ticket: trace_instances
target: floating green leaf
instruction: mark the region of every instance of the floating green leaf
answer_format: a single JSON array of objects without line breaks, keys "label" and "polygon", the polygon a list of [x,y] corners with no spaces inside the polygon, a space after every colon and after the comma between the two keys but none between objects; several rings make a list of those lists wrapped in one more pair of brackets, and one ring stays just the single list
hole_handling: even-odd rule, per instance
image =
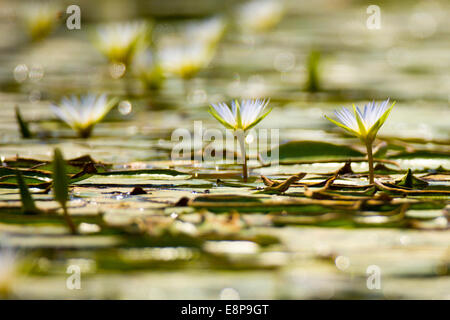
[{"label": "floating green leaf", "polygon": [[408,152],[402,152],[392,155],[387,158],[391,159],[415,159],[419,158],[424,159],[450,159],[450,152],[434,150],[414,150],[416,151]]},{"label": "floating green leaf", "polygon": [[153,175],[157,176],[158,175],[166,175],[175,177],[176,176],[190,176],[190,174],[171,169],[138,169],[136,170],[121,170],[111,171],[101,172],[97,174],[100,175],[108,176],[119,175]]},{"label": "floating green leaf", "polygon": [[[351,158],[363,157],[365,155],[357,150],[347,146],[333,144],[331,143],[316,141],[292,141],[287,143],[286,143],[279,146],[279,157],[280,161],[310,160],[345,160]],[[270,151],[267,157],[270,157],[272,151]]]},{"label": "floating green leaf", "polygon": [[395,182],[395,185],[403,187],[412,188],[410,189],[417,188],[421,189],[428,186],[427,182],[418,178],[413,175],[411,169],[408,169],[407,173],[399,180]]}]

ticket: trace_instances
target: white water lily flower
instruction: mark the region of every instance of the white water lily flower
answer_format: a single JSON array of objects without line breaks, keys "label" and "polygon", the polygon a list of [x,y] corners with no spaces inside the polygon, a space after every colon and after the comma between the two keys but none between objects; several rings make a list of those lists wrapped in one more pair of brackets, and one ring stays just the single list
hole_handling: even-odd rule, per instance
[{"label": "white water lily flower", "polygon": [[17,274],[17,268],[18,260],[16,252],[11,249],[7,247],[0,247],[0,297],[7,297],[11,288],[11,286]]},{"label": "white water lily flower", "polygon": [[189,23],[184,26],[184,35],[188,40],[193,41],[200,41],[208,45],[213,46],[218,42],[223,35],[225,31],[226,25],[225,20],[221,17],[214,17],[198,22],[193,22]]},{"label": "white water lily flower", "polygon": [[241,156],[243,160],[243,178],[246,182],[248,176],[246,150],[245,145],[245,140],[248,130],[254,127],[270,113],[272,109],[266,110],[269,100],[261,99],[256,99],[252,100],[241,100],[240,104],[237,100],[231,102],[231,108],[225,103],[211,104],[209,112],[223,125],[227,128],[234,130],[241,149]]},{"label": "white water lily flower", "polygon": [[265,31],[273,27],[280,22],[284,14],[284,5],[283,1],[277,0],[254,0],[244,4],[239,8],[238,15],[238,19],[239,23],[243,28],[253,32],[258,32]]},{"label": "white water lily flower", "polygon": [[107,99],[106,93],[99,96],[93,94],[89,94],[80,97],[72,96],[70,98],[64,97],[59,105],[52,105],[51,107],[54,113],[62,120],[79,133],[80,137],[85,138],[89,137],[95,124],[101,121],[116,103],[117,99]]},{"label": "white water lily flower", "polygon": [[209,46],[201,42],[195,42],[193,43],[185,43],[166,45],[160,49],[158,56],[160,59],[163,69],[169,73],[184,79],[190,79],[203,68],[204,68],[208,65],[212,58],[213,52]]},{"label": "white water lily flower", "polygon": [[374,182],[374,173],[372,149],[373,142],[379,130],[386,120],[396,102],[389,106],[389,99],[388,99],[379,104],[373,102],[368,104],[362,109],[353,105],[353,113],[346,108],[343,108],[339,111],[335,111],[335,114],[338,119],[338,122],[326,116],[325,116],[328,120],[351,133],[361,139],[361,141],[366,145],[369,167],[369,180],[372,185]]},{"label": "white water lily flower", "polygon": [[39,3],[37,2],[28,3],[21,9],[22,17],[24,21],[25,25],[30,36],[33,41],[41,40],[50,34],[55,28],[58,23],[60,9],[57,5],[46,2]]},{"label": "white water lily flower", "polygon": [[241,100],[240,104],[237,100],[231,102],[231,108],[225,103],[212,104],[209,111],[214,117],[228,129],[238,130],[241,129],[245,132],[253,127],[266,117],[271,111],[271,109],[265,110],[270,100],[260,99],[256,99],[254,100]]},{"label": "white water lily flower", "polygon": [[353,104],[353,112],[344,107],[340,110],[336,110],[335,113],[338,121],[333,120],[326,116],[326,118],[335,124],[343,128],[364,141],[373,141],[375,138],[378,131],[385,122],[395,103],[389,106],[389,99],[388,99],[379,104],[372,102],[364,106],[363,110]]},{"label": "white water lily flower", "polygon": [[147,22],[139,21],[134,22],[122,23],[115,23],[103,25],[97,28],[97,35],[96,39],[99,50],[113,63],[122,63],[126,65],[132,62],[132,60],[136,52],[147,42],[151,28]]}]

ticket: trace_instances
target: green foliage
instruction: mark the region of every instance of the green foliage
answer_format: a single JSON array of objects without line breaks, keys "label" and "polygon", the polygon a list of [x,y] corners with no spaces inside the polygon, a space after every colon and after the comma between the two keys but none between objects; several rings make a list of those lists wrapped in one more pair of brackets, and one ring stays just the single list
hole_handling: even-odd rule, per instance
[{"label": "green foliage", "polygon": [[20,171],[16,171],[16,176],[17,182],[20,192],[21,199],[22,205],[22,212],[25,214],[37,214],[39,211],[36,206],[27,186]]},{"label": "green foliage", "polygon": [[[347,146],[332,144],[332,143],[316,141],[293,141],[286,143],[279,146],[279,157],[280,161],[293,160],[323,160],[346,159],[354,157],[363,157],[364,154],[355,149]],[[268,156],[270,156],[272,151],[270,151]]]},{"label": "green foliage", "polygon": [[428,183],[425,181],[415,177],[412,173],[411,169],[408,169],[407,173],[403,176],[400,180],[396,181],[395,185],[410,188],[415,188],[420,189],[424,188],[428,186]]},{"label": "green foliage", "polygon": [[444,150],[440,151],[441,150],[413,150],[415,151],[407,152],[402,152],[392,155],[387,158],[392,159],[414,159],[418,158],[423,159],[449,159],[450,157],[450,152],[448,152]]},{"label": "green foliage", "polygon": [[319,51],[313,50],[312,50],[309,55],[307,63],[307,67],[308,77],[306,87],[305,89],[310,92],[316,92],[320,91],[320,74],[319,76],[320,70],[320,63],[321,55]]},{"label": "green foliage", "polygon": [[184,173],[176,170],[170,169],[137,169],[135,170],[123,170],[109,171],[98,173],[96,174],[101,175],[109,176],[118,175],[129,175],[129,176],[146,174],[147,175],[166,175],[174,177],[179,176],[184,176],[189,175],[188,173]]},{"label": "green foliage", "polygon": [[68,213],[66,203],[69,198],[69,190],[68,190],[70,179],[66,172],[66,164],[61,152],[57,147],[54,151],[54,155],[53,164],[54,165],[53,172],[53,192],[55,200],[59,202],[63,210],[64,217],[72,235],[77,233],[77,229]]},{"label": "green foliage", "polygon": [[55,200],[59,202],[63,208],[66,204],[68,198],[68,192],[69,178],[66,173],[65,162],[61,152],[57,147],[54,151],[53,168],[53,188],[54,196]]},{"label": "green foliage", "polygon": [[32,134],[30,130],[29,129],[28,123],[24,121],[21,114],[18,106],[16,106],[15,109],[16,120],[18,124],[20,133],[21,133],[22,138],[27,139],[32,138]]}]

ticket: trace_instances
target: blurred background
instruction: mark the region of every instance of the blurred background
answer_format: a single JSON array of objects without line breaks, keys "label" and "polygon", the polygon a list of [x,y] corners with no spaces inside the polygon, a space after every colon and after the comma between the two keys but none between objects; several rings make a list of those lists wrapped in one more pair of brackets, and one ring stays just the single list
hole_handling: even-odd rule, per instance
[{"label": "blurred background", "polygon": [[[280,144],[299,139],[350,145],[362,150],[357,139],[350,139],[322,117],[338,107],[390,99],[398,103],[380,133],[380,138],[395,144],[390,150],[427,150],[433,152],[449,152],[450,86],[450,2],[445,0],[397,1],[323,0],[312,1],[284,0],[148,0],[47,1],[1,0],[0,5],[0,154],[2,162],[15,157],[50,160],[55,146],[61,147],[67,159],[89,154],[95,160],[109,163],[116,169],[173,167],[169,160],[172,132],[177,128],[193,129],[193,121],[202,120],[207,127],[220,126],[207,112],[209,104],[239,98],[270,98],[274,111],[258,127],[280,129]],[[343,228],[279,228],[269,231],[264,215],[251,219],[259,232],[282,238],[284,247],[262,252],[247,244],[207,248],[206,253],[193,248],[131,248],[145,245],[135,239],[122,248],[118,234],[108,231],[94,237],[66,239],[62,225],[44,224],[30,225],[13,217],[0,215],[0,242],[24,249],[26,276],[12,285],[13,298],[149,298],[153,299],[216,298],[274,299],[283,298],[448,298],[448,234],[399,229],[347,230]],[[176,169],[199,173],[199,180],[182,180],[175,190],[167,191],[167,181],[159,182],[164,188],[152,191],[151,201],[127,198],[117,192],[128,192],[129,184],[149,182],[144,178],[101,178],[74,189],[71,213],[89,216],[101,210],[116,224],[134,230],[134,218],[154,214],[170,216],[165,204],[203,192],[198,185],[212,186],[217,167],[188,165]],[[82,140],[52,112],[50,105],[69,95],[102,94],[117,98],[117,104],[96,127],[91,138]],[[430,159],[429,154],[416,158],[398,159],[401,170],[433,171],[450,167],[448,154]],[[369,261],[381,266],[389,279],[381,292],[367,291],[365,273]],[[91,280],[83,284],[85,290],[68,290],[66,286],[66,265],[78,264]],[[339,169],[341,164],[287,165],[279,177],[301,171],[320,174]],[[0,261],[0,285],[13,279],[17,257],[4,253]],[[5,207],[19,204],[18,192],[1,188],[0,200]],[[25,139],[17,124],[16,105],[33,133],[32,139]],[[39,205],[48,208],[56,207],[49,194],[39,194]],[[255,168],[253,175],[276,174],[269,168]],[[445,229],[448,221],[438,220],[432,228]],[[365,163],[353,163],[353,170],[366,170]],[[80,21],[77,28],[77,7],[67,12],[70,5],[78,5]],[[235,252],[249,256],[242,260],[232,258]],[[230,255],[226,263],[220,258],[223,252]],[[101,188],[94,187],[95,182],[105,185]]]}]

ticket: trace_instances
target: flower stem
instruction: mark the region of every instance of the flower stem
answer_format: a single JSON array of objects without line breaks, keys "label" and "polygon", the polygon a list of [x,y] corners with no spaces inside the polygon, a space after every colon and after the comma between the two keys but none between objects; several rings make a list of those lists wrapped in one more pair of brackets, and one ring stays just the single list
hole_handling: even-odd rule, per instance
[{"label": "flower stem", "polygon": [[76,226],[74,224],[71,218],[68,213],[66,205],[63,205],[63,214],[67,224],[69,227],[71,234],[77,234]]},{"label": "flower stem", "polygon": [[246,182],[247,182],[248,176],[247,161],[245,145],[245,133],[241,130],[237,132],[236,133],[237,137],[240,147],[241,151],[241,155],[243,159],[243,181]]},{"label": "flower stem", "polygon": [[86,139],[90,137],[92,133],[94,125],[95,124],[92,124],[85,128],[80,128],[78,131],[79,137],[83,139]]},{"label": "flower stem", "polygon": [[369,171],[369,180],[370,184],[373,184],[374,182],[374,172],[373,161],[372,146],[372,142],[366,142],[367,153],[368,157]]},{"label": "flower stem", "polygon": [[243,171],[243,181],[246,182],[247,182],[248,176],[247,161],[245,154],[244,156]]}]

